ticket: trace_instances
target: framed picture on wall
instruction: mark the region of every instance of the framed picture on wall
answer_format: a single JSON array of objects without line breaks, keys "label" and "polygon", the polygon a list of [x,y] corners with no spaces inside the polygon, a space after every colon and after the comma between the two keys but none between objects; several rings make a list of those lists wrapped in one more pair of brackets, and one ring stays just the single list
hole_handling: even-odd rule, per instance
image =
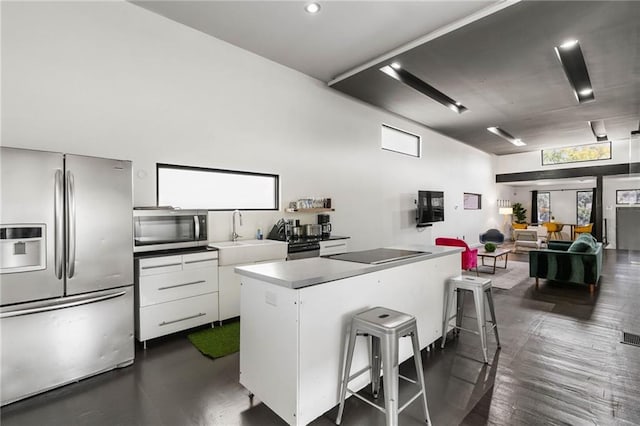
[{"label": "framed picture on wall", "polygon": [[640,189],[635,189],[633,190],[616,190],[616,204],[640,204]]},{"label": "framed picture on wall", "polygon": [[464,201],[463,205],[465,210],[476,210],[481,209],[481,194],[469,193],[464,193]]}]

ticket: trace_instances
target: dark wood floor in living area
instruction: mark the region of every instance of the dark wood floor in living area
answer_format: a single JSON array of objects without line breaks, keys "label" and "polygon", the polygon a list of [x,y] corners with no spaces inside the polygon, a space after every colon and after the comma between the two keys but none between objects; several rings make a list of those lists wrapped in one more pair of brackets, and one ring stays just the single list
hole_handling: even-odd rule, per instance
[{"label": "dark wood floor in living area", "polygon": [[[464,333],[458,338],[448,340],[445,350],[422,351],[431,414],[434,425],[560,425],[640,425],[640,348],[620,343],[623,330],[640,335],[640,252],[606,250],[600,288],[592,299],[586,288],[542,282],[539,291],[534,290],[533,279],[527,280],[510,290],[493,289],[503,350],[497,352],[494,338],[489,336],[491,365],[482,364],[477,336]],[[207,359],[194,349],[183,334],[149,342],[148,351],[138,350],[135,365],[104,374],[1,408],[1,425],[276,425],[285,424],[257,399],[250,401],[244,388],[238,384],[238,353],[215,360]],[[384,415],[351,397],[346,404],[343,425],[384,425]],[[400,425],[424,424],[420,404],[414,403],[400,415]],[[333,408],[311,424],[316,425],[333,425],[337,409]],[[413,375],[411,362],[401,365],[404,375]],[[509,260],[526,260],[526,254],[515,254]]]}]

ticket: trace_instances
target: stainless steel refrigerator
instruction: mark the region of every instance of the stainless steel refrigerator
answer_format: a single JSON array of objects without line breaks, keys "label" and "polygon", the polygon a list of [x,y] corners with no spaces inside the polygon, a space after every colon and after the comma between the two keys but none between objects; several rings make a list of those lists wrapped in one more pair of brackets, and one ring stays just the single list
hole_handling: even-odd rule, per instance
[{"label": "stainless steel refrigerator", "polygon": [[39,151],[0,147],[0,325],[1,401],[2,405],[102,372],[131,364],[134,358],[132,194],[131,162]]}]

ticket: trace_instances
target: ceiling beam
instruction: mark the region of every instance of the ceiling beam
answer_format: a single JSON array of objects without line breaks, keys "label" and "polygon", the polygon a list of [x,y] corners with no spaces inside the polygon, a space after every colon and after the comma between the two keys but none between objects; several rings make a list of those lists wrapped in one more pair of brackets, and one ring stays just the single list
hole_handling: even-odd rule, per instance
[{"label": "ceiling beam", "polygon": [[636,163],[619,164],[561,169],[545,170],[513,173],[501,174],[496,174],[496,183],[504,183],[537,180],[558,179],[584,177],[593,177],[619,175],[631,174],[640,171],[640,162],[634,162]]}]

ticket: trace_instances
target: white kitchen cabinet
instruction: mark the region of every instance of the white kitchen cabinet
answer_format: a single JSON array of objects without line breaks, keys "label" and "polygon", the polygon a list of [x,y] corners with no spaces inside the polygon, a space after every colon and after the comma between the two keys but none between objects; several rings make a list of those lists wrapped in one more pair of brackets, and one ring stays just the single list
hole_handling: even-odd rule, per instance
[{"label": "white kitchen cabinet", "polygon": [[189,328],[218,321],[218,253],[213,251],[177,255],[137,258],[135,263],[136,315],[136,338],[146,346],[147,340]]},{"label": "white kitchen cabinet", "polygon": [[[445,251],[435,247],[428,250],[438,253],[408,262],[391,262],[375,266],[320,258],[289,262],[279,267],[259,267],[241,270],[242,286],[240,373],[240,383],[290,425],[306,425],[338,404],[341,372],[352,316],[356,313],[375,306],[383,306],[413,315],[416,319],[421,349],[435,342],[442,336],[445,286],[448,278],[460,273],[460,255],[458,250]],[[368,344],[360,340],[356,344],[351,372],[362,371],[369,363]],[[412,356],[411,339],[402,339],[398,344],[398,364]],[[370,374],[363,374],[350,382],[349,388],[358,391],[370,382]],[[314,283],[300,288],[296,286],[309,281]],[[305,269],[299,268],[297,262],[305,262]],[[344,272],[357,270],[352,276]]]},{"label": "white kitchen cabinet", "polygon": [[348,246],[347,239],[341,239],[339,240],[328,240],[320,242],[320,256],[346,253]]},{"label": "white kitchen cabinet", "polygon": [[235,267],[264,263],[268,263],[276,261],[283,261],[286,259],[279,259],[260,262],[253,262],[248,264],[244,264],[221,266],[218,268],[219,280],[219,317],[221,321],[240,316],[240,304],[241,282],[241,276],[234,272]]},{"label": "white kitchen cabinet", "polygon": [[220,321],[236,317],[240,315],[240,287],[241,285],[240,276],[235,274],[234,270],[237,265],[230,265],[226,266],[221,266],[218,268],[219,276],[219,315]]}]

